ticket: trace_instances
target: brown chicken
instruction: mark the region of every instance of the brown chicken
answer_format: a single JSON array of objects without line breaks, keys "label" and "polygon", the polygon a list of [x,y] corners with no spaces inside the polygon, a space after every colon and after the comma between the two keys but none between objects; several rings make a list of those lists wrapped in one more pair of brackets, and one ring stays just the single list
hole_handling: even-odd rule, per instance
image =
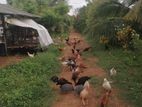
[{"label": "brown chicken", "polygon": [[64,51],[66,49],[64,48],[58,48],[59,51]]},{"label": "brown chicken", "polygon": [[111,91],[107,91],[103,96],[101,100],[100,107],[107,107],[109,100],[109,96],[110,98]]}]

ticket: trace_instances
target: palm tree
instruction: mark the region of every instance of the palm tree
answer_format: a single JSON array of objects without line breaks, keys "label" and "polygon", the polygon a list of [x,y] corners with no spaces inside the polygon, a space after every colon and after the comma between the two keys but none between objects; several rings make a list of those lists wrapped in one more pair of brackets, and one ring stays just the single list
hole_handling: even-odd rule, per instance
[{"label": "palm tree", "polygon": [[142,0],[139,0],[129,12],[125,17],[126,19],[137,22],[138,23],[142,24]]},{"label": "palm tree", "polygon": [[[140,0],[123,0],[122,4],[123,4],[128,7],[138,1]],[[121,1],[122,0],[120,0],[120,1]]]}]

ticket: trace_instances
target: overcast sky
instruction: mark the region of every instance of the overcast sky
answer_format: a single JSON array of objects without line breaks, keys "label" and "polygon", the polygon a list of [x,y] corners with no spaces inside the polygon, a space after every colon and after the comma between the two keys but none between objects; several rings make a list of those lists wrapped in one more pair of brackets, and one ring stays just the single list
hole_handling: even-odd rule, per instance
[{"label": "overcast sky", "polygon": [[5,4],[6,4],[6,0],[0,0],[0,3]]},{"label": "overcast sky", "polygon": [[84,0],[67,0],[70,6],[71,4],[72,8],[69,13],[69,14],[73,15],[71,14],[74,14],[75,10],[76,9],[81,7],[85,5],[86,5],[86,1]]},{"label": "overcast sky", "polygon": [[[84,0],[67,0],[70,6],[72,6],[72,8],[69,13],[70,15],[74,14],[75,10],[76,9],[81,7],[85,5],[86,5],[86,1]],[[0,3],[5,4],[6,4],[6,0],[0,0]]]}]

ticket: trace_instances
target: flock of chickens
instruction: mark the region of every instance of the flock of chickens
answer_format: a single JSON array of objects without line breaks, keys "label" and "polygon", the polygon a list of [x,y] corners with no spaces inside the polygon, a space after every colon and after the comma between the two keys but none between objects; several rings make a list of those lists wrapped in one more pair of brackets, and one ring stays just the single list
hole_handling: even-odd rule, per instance
[{"label": "flock of chickens", "polygon": [[[82,53],[87,51],[91,50],[92,46],[91,48],[90,46],[83,49],[77,49],[77,45],[81,43],[83,41],[77,38],[73,38],[73,40],[71,40],[68,38],[64,40],[66,41],[66,43],[70,48],[70,52],[71,52],[70,56],[68,58],[62,57],[58,59],[61,61],[62,65],[67,67],[71,73],[71,78],[73,82],[73,83],[69,81],[62,77],[55,76],[51,77],[51,79],[54,83],[60,87],[60,91],[63,93],[65,93],[73,91],[78,95],[80,96],[83,106],[86,106],[88,104],[88,100],[90,84],[88,80],[92,78],[89,76],[81,76],[79,75],[85,71],[83,70],[87,68],[87,66],[80,61]],[[105,93],[102,98],[100,103],[100,107],[106,107],[108,103],[110,95],[112,91],[111,82],[106,79],[108,78],[104,78],[104,82],[103,82],[102,86],[105,91]],[[110,76],[114,76],[116,75],[116,71],[113,67],[110,71]],[[64,48],[59,48],[59,51],[63,51],[66,49]]]}]

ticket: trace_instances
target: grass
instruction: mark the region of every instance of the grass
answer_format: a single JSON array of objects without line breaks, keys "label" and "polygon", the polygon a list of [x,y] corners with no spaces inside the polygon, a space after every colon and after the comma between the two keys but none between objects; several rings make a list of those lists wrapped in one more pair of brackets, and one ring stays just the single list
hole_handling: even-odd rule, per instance
[{"label": "grass", "polygon": [[46,107],[50,107],[56,95],[55,93],[50,86],[51,82],[50,80],[51,76],[56,75],[60,72],[60,64],[58,60],[57,62],[57,58],[60,54],[56,47],[56,46],[51,45],[48,49],[48,51],[43,53],[39,53],[37,57],[36,55],[34,58],[27,58],[21,62],[13,65],[11,65],[5,68],[1,68],[0,71],[0,106],[3,107],[40,107],[44,106],[45,100],[46,97]]},{"label": "grass", "polygon": [[122,98],[128,102],[136,107],[141,107],[142,103],[141,101],[142,97],[142,41],[137,42],[136,47],[138,48],[134,51],[123,51],[125,50],[118,48],[120,49],[111,49],[108,51],[104,50],[104,48],[98,44],[97,44],[92,40],[88,39],[89,43],[93,46],[93,53],[91,53],[99,58],[98,65],[104,69],[108,72],[114,66],[117,71],[117,76],[114,78],[116,82],[115,83],[114,85],[119,88],[121,89],[120,96]]}]

